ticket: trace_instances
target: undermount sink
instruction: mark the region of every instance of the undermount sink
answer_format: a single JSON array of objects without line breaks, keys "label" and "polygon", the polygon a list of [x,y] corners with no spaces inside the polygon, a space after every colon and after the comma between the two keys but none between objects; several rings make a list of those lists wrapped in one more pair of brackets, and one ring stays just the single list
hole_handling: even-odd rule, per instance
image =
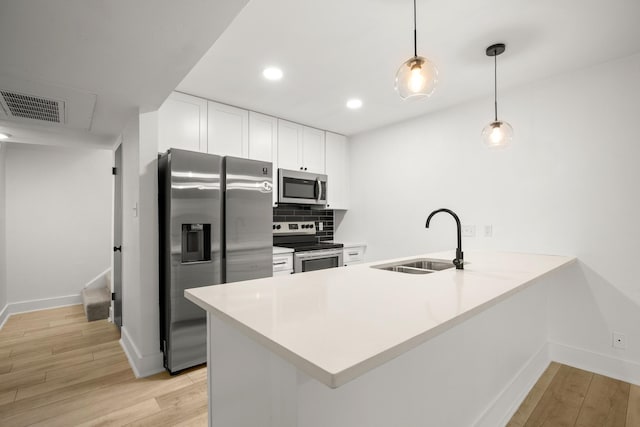
[{"label": "undermount sink", "polygon": [[371,267],[373,268],[385,270],[410,274],[427,274],[447,269],[454,268],[454,265],[452,261],[438,259],[424,258],[418,258],[420,259],[407,260],[394,263],[377,265]]}]

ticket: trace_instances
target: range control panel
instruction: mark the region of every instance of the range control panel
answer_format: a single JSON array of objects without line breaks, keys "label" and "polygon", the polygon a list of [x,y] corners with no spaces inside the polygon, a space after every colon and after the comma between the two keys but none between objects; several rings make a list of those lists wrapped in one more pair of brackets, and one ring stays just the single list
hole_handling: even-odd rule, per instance
[{"label": "range control panel", "polygon": [[296,235],[315,234],[316,230],[315,221],[304,221],[300,222],[273,222],[273,235]]}]

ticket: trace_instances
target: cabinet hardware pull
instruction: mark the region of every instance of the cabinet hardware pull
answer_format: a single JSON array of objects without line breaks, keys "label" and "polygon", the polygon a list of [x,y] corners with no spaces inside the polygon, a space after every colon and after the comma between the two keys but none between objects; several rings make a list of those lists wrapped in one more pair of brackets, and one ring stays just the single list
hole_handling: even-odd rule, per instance
[{"label": "cabinet hardware pull", "polygon": [[287,264],[287,262],[285,261],[281,262],[274,262],[273,265],[280,265]]},{"label": "cabinet hardware pull", "polygon": [[348,253],[348,255],[353,256],[358,255],[358,252],[352,252]]}]

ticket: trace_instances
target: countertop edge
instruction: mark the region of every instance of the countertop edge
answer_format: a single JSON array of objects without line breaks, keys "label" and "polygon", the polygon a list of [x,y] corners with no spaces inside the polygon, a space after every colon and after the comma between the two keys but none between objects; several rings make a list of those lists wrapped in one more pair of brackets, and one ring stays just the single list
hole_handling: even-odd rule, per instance
[{"label": "countertop edge", "polygon": [[577,262],[577,258],[570,256],[562,256],[566,261],[523,282],[519,285],[485,302],[441,323],[421,333],[341,371],[333,373],[327,371],[267,337],[209,304],[195,295],[188,289],[184,292],[185,298],[218,317],[226,323],[238,328],[240,332],[263,345],[286,360],[311,377],[331,388],[337,388],[375,368],[407,352],[454,327],[516,294],[528,288],[541,279],[553,272]]},{"label": "countertop edge", "polygon": [[184,293],[185,298],[194,303],[206,311],[215,315],[226,323],[238,329],[242,333],[271,350],[313,378],[321,382],[331,388],[337,388],[336,381],[336,375],[329,372],[323,369],[274,341],[257,332],[246,325],[207,303],[192,293],[187,288]]},{"label": "countertop edge", "polygon": [[555,271],[573,264],[577,262],[577,258],[563,256],[567,261],[547,271],[524,282],[518,286],[459,315],[447,320],[436,326],[401,343],[344,370],[334,374],[333,388],[339,387],[375,368],[405,353],[435,337],[481,313],[516,294],[521,292],[533,285],[538,281]]}]

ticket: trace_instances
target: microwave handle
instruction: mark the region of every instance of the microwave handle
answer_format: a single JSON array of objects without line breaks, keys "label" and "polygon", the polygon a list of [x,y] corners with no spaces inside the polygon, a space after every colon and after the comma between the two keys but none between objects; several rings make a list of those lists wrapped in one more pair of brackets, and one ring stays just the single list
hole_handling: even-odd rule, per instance
[{"label": "microwave handle", "polygon": [[316,200],[318,201],[316,202],[320,202],[321,199],[322,201],[322,188],[320,178],[316,178],[316,194],[318,195]]}]

